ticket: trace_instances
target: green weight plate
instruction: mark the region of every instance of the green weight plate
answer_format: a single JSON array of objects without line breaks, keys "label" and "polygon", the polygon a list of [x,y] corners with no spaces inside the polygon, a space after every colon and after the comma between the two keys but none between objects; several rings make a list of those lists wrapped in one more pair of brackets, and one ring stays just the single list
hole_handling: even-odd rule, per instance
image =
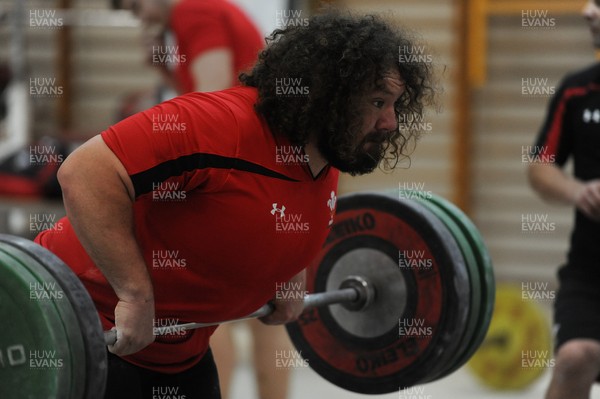
[{"label": "green weight plate", "polygon": [[478,323],[478,327],[471,343],[460,359],[456,363],[454,367],[448,370],[447,375],[455,371],[467,362],[473,355],[483,341],[485,337],[491,321],[494,308],[495,296],[495,283],[493,265],[488,251],[481,235],[477,228],[472,222],[460,209],[450,202],[438,196],[434,195],[431,200],[448,213],[462,229],[464,234],[470,242],[477,261],[482,292],[482,304]]},{"label": "green weight plate", "polygon": [[68,341],[59,312],[51,301],[37,301],[30,298],[31,289],[40,282],[27,268],[0,249],[0,318],[3,322],[3,330],[0,336],[0,367],[2,371],[2,382],[0,386],[0,398],[68,398],[71,385],[71,376]]},{"label": "green weight plate", "polygon": [[447,226],[458,245],[465,260],[469,277],[469,288],[470,292],[469,309],[469,315],[466,323],[464,327],[464,331],[456,347],[453,355],[448,362],[431,371],[423,382],[429,382],[437,379],[456,364],[463,355],[476,333],[481,309],[481,304],[482,290],[479,281],[479,272],[476,259],[468,239],[465,236],[455,220],[434,202],[423,196],[412,196],[427,208]]},{"label": "green weight plate", "polygon": [[77,350],[77,356],[84,352],[85,358],[83,363],[77,365],[79,373],[83,373],[85,390],[82,396],[75,396],[68,399],[102,399],[104,395],[107,373],[107,359],[106,348],[102,326],[94,304],[86,289],[76,275],[56,256],[46,249],[35,243],[23,238],[0,234],[0,246],[9,245],[21,251],[37,261],[36,265],[44,268],[61,286],[68,301],[72,307],[76,318],[71,325],[75,330],[78,326],[83,342],[83,351]]},{"label": "green weight plate", "polygon": [[80,366],[86,363],[86,357],[83,339],[77,316],[64,288],[48,271],[47,265],[41,263],[25,251],[5,243],[0,243],[1,250],[11,256],[33,274],[38,280],[36,287],[30,290],[30,300],[35,301],[49,301],[53,303],[60,316],[66,336],[69,350],[68,356],[62,360],[71,372],[71,384],[69,398],[83,398],[85,388],[86,374],[85,368]]}]

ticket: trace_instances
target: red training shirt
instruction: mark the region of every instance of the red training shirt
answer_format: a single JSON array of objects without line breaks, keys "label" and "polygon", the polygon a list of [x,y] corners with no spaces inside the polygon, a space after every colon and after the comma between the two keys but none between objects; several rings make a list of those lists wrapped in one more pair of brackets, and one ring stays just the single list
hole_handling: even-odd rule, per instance
[{"label": "red training shirt", "polygon": [[236,6],[224,0],[182,0],[173,7],[170,17],[170,26],[175,36],[180,56],[185,54],[185,61],[183,57],[175,70],[175,76],[180,87],[181,93],[194,92],[198,82],[195,82],[191,70],[191,65],[194,59],[205,51],[218,48],[226,48],[231,50],[233,58],[233,72],[232,81],[234,86],[238,81],[237,77],[241,71],[251,67],[256,61],[258,52],[263,48],[264,41],[257,29],[248,17]]},{"label": "red training shirt", "polygon": [[[124,165],[134,185],[136,196],[134,207],[136,234],[154,284],[155,294],[156,326],[169,326],[176,323],[221,321],[241,317],[252,312],[274,297],[276,289],[307,266],[322,246],[333,218],[338,171],[328,166],[314,179],[310,173],[303,150],[273,136],[264,119],[256,114],[253,107],[257,99],[256,88],[237,87],[223,91],[210,93],[192,93],[170,100],[120,122],[102,133],[102,138]],[[92,296],[105,329],[113,328],[117,298],[109,284],[81,246],[67,218],[58,221],[61,226],[41,233],[35,240],[56,254],[75,271]],[[161,372],[174,373],[187,369],[199,361],[207,349],[213,327],[161,336],[146,349],[124,358],[132,363]]]}]

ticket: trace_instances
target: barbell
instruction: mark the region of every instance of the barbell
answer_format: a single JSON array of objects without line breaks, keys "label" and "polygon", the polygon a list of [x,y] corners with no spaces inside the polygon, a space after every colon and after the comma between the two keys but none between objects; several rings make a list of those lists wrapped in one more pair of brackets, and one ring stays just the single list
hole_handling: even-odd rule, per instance
[{"label": "barbell", "polygon": [[[357,310],[361,310],[368,306],[372,301],[374,296],[374,290],[372,286],[360,276],[349,276],[343,281],[338,290],[321,293],[311,294],[306,294],[302,300],[304,309],[334,304],[344,304],[346,307]],[[237,319],[203,323],[185,323],[153,328],[154,335],[166,335],[171,334],[175,331],[182,333],[187,330],[195,329],[230,323],[267,316],[274,311],[274,306],[268,303],[249,315]],[[105,342],[107,346],[116,343],[117,337],[116,330],[104,331]]]},{"label": "barbell", "polygon": [[[344,389],[367,394],[389,393],[444,377],[462,366],[472,355],[484,339],[494,306],[494,279],[491,261],[478,231],[466,216],[449,202],[430,193],[400,192],[394,196],[376,193],[355,194],[339,197],[335,222],[318,256],[308,268],[304,310],[297,321],[286,325],[291,340],[307,364],[325,379]],[[0,341],[0,367],[5,382],[0,385],[0,397],[48,397],[98,399],[103,397],[107,368],[106,345],[114,342],[114,331],[103,331],[96,309],[83,285],[67,266],[47,250],[30,241],[14,236],[0,235],[0,317],[5,323]],[[200,328],[224,322],[209,321],[156,328],[155,334],[170,334],[176,329]],[[269,304],[242,319],[264,316],[273,310]]]}]

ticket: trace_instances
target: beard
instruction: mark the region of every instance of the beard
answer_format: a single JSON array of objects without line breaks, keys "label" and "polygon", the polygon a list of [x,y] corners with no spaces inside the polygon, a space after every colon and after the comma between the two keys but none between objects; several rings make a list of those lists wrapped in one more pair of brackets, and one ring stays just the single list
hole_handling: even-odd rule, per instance
[{"label": "beard", "polygon": [[343,143],[347,133],[336,133],[331,137],[325,137],[321,136],[318,143],[318,149],[321,154],[329,164],[342,172],[347,173],[353,176],[366,174],[372,172],[379,164],[384,157],[391,132],[379,130],[369,133],[362,138],[359,143],[349,150],[336,144]]}]

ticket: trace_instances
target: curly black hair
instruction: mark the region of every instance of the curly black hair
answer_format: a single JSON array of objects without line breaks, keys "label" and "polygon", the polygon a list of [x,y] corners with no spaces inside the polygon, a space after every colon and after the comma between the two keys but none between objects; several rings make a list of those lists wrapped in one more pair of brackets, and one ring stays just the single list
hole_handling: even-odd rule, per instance
[{"label": "curly black hair", "polygon": [[[255,108],[266,119],[274,134],[284,135],[293,145],[306,145],[312,133],[324,138],[338,150],[351,152],[356,144],[357,108],[360,97],[369,91],[383,86],[383,77],[391,71],[397,71],[405,84],[405,91],[394,107],[399,122],[395,131],[391,133],[383,147],[384,169],[393,169],[401,158],[408,157],[408,144],[411,138],[418,138],[419,130],[404,121],[414,121],[422,118],[424,106],[433,102],[435,91],[431,82],[432,66],[429,60],[413,60],[405,54],[415,48],[414,42],[408,34],[375,15],[356,15],[335,10],[328,10],[324,13],[309,18],[307,23],[275,30],[267,39],[267,47],[261,52],[253,69],[240,75],[241,84],[258,88],[259,98]],[[280,84],[285,77],[306,89],[291,96],[282,95]]]}]

